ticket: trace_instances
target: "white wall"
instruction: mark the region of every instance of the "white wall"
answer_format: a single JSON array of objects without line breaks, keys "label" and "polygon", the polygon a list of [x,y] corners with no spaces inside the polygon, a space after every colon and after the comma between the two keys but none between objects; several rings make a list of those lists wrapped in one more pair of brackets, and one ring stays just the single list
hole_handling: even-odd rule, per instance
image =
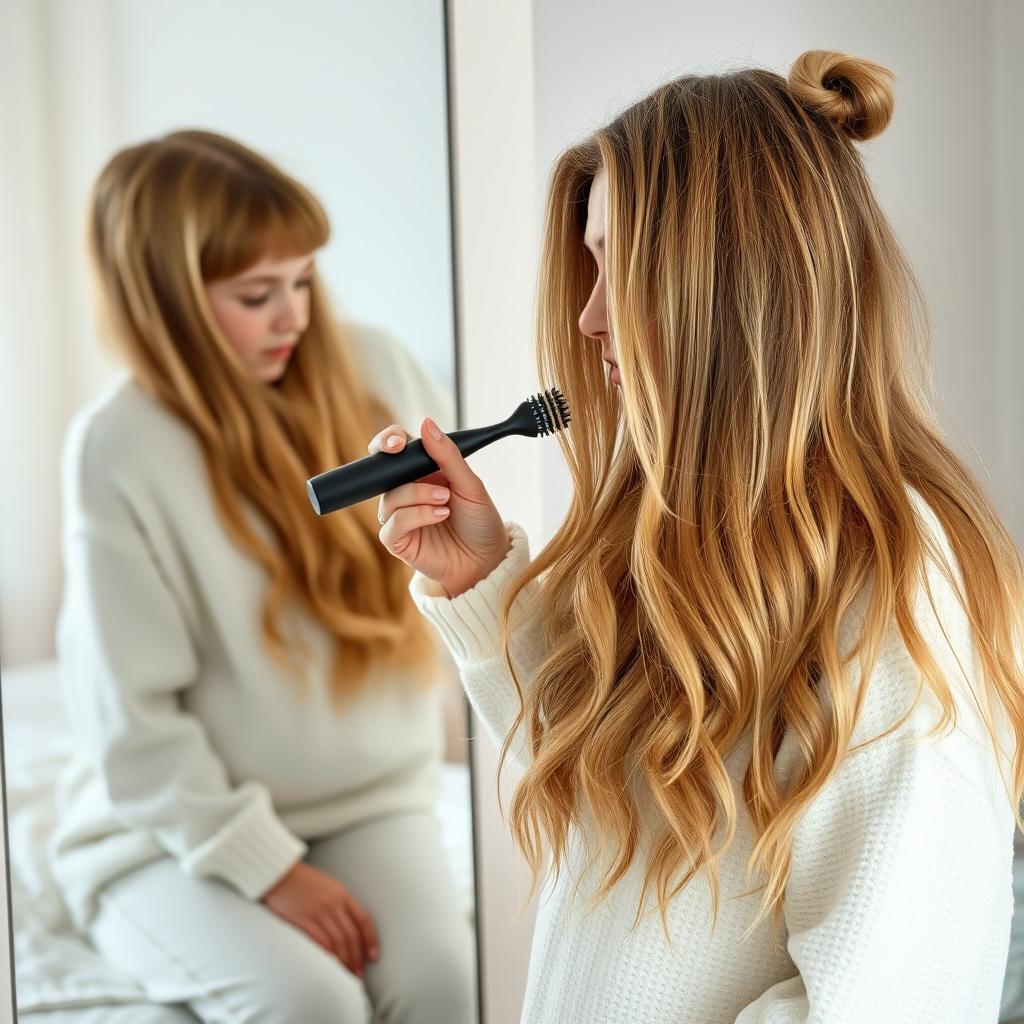
[{"label": "white wall", "polygon": [[[861,147],[878,195],[910,257],[928,300],[934,335],[933,363],[943,421],[955,445],[982,480],[1020,544],[1024,541],[1024,474],[1018,449],[1024,437],[1021,287],[1024,216],[1020,193],[1024,125],[1015,70],[1024,36],[1024,6],[1014,0],[903,0],[867,0],[857,5],[788,0],[768,4],[742,0],[714,4],[660,0],[563,0],[531,4],[530,40],[521,38],[528,16],[514,0],[498,0],[483,9],[472,0],[455,0],[457,116],[460,143],[459,238],[486,266],[473,266],[467,253],[461,305],[471,313],[462,333],[464,410],[475,423],[531,387],[524,374],[533,362],[532,304],[546,180],[556,153],[668,77],[754,64],[784,73],[802,49],[827,47],[859,54],[889,66],[896,74],[896,114],[885,134]],[[482,806],[477,816],[484,835],[484,953],[487,1024],[510,1024],[518,1020],[529,946],[523,919],[513,925],[511,911],[528,880],[492,807]],[[556,445],[542,443],[483,462],[480,471],[505,514],[523,521],[537,548],[555,531],[569,500],[569,483]],[[481,758],[490,757],[490,744],[480,743]]]},{"label": "white wall", "polygon": [[1024,380],[1024,235],[1024,109],[1020,101],[1020,56],[1024,35],[1024,4],[1017,0],[994,0],[992,76],[992,157],[991,170],[994,205],[994,303],[995,313],[994,356],[997,369],[995,398],[999,443],[999,481],[1007,496],[1002,507],[1020,546],[1024,547],[1024,460],[1021,449],[1024,438],[1024,402],[1020,396]]}]

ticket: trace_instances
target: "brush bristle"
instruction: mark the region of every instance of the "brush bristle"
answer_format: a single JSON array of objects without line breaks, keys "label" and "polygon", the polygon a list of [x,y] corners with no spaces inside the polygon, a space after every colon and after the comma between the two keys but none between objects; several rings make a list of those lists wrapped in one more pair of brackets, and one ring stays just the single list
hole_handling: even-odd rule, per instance
[{"label": "brush bristle", "polygon": [[569,425],[571,417],[566,400],[558,388],[552,388],[538,395],[531,396],[529,400],[538,428],[538,436],[545,436],[565,428]]}]

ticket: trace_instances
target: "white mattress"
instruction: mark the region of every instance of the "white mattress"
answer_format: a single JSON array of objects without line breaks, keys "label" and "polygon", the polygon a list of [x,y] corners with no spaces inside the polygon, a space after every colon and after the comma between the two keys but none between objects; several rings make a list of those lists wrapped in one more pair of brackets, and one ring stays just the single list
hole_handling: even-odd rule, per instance
[{"label": "white mattress", "polygon": [[[54,826],[53,783],[73,744],[59,696],[55,663],[4,668],[0,674],[4,736],[16,980],[19,1014],[62,1010],[58,1016],[45,1013],[46,1024],[84,1024],[97,1019],[98,1007],[107,1007],[113,1020],[114,1008],[147,1003],[140,986],[105,962],[84,938],[74,931],[46,864],[44,849]],[[467,765],[444,763],[442,794],[437,810],[446,850],[464,910],[472,920],[473,884],[469,777]]]}]

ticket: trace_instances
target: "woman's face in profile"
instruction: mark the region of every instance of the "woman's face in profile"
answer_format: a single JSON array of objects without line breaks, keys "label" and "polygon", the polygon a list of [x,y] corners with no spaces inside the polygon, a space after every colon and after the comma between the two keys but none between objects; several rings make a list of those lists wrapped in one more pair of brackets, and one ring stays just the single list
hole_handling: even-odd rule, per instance
[{"label": "woman's face in profile", "polygon": [[589,193],[587,220],[584,242],[594,259],[598,270],[598,275],[593,291],[579,319],[579,328],[584,335],[602,341],[601,357],[612,367],[610,379],[613,384],[621,384],[621,380],[614,345],[607,322],[606,283],[604,260],[605,226],[607,190],[607,175],[602,167],[595,176]]},{"label": "woman's face in profile", "polygon": [[206,284],[205,289],[214,317],[232,347],[255,377],[264,382],[276,382],[285,372],[295,346],[308,325],[310,305],[310,282],[313,265],[312,254],[283,260],[264,259],[236,275]]}]

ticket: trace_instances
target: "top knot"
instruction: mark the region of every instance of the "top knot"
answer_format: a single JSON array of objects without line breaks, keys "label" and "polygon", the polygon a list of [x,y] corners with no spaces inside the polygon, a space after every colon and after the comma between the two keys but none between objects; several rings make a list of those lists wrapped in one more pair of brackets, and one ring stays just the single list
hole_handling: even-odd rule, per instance
[{"label": "top knot", "polygon": [[881,133],[891,121],[894,104],[892,84],[896,76],[888,69],[870,60],[835,51],[809,50],[800,55],[793,63],[788,76],[788,84],[792,95],[805,106],[828,118],[837,128],[854,140],[864,141]]}]

